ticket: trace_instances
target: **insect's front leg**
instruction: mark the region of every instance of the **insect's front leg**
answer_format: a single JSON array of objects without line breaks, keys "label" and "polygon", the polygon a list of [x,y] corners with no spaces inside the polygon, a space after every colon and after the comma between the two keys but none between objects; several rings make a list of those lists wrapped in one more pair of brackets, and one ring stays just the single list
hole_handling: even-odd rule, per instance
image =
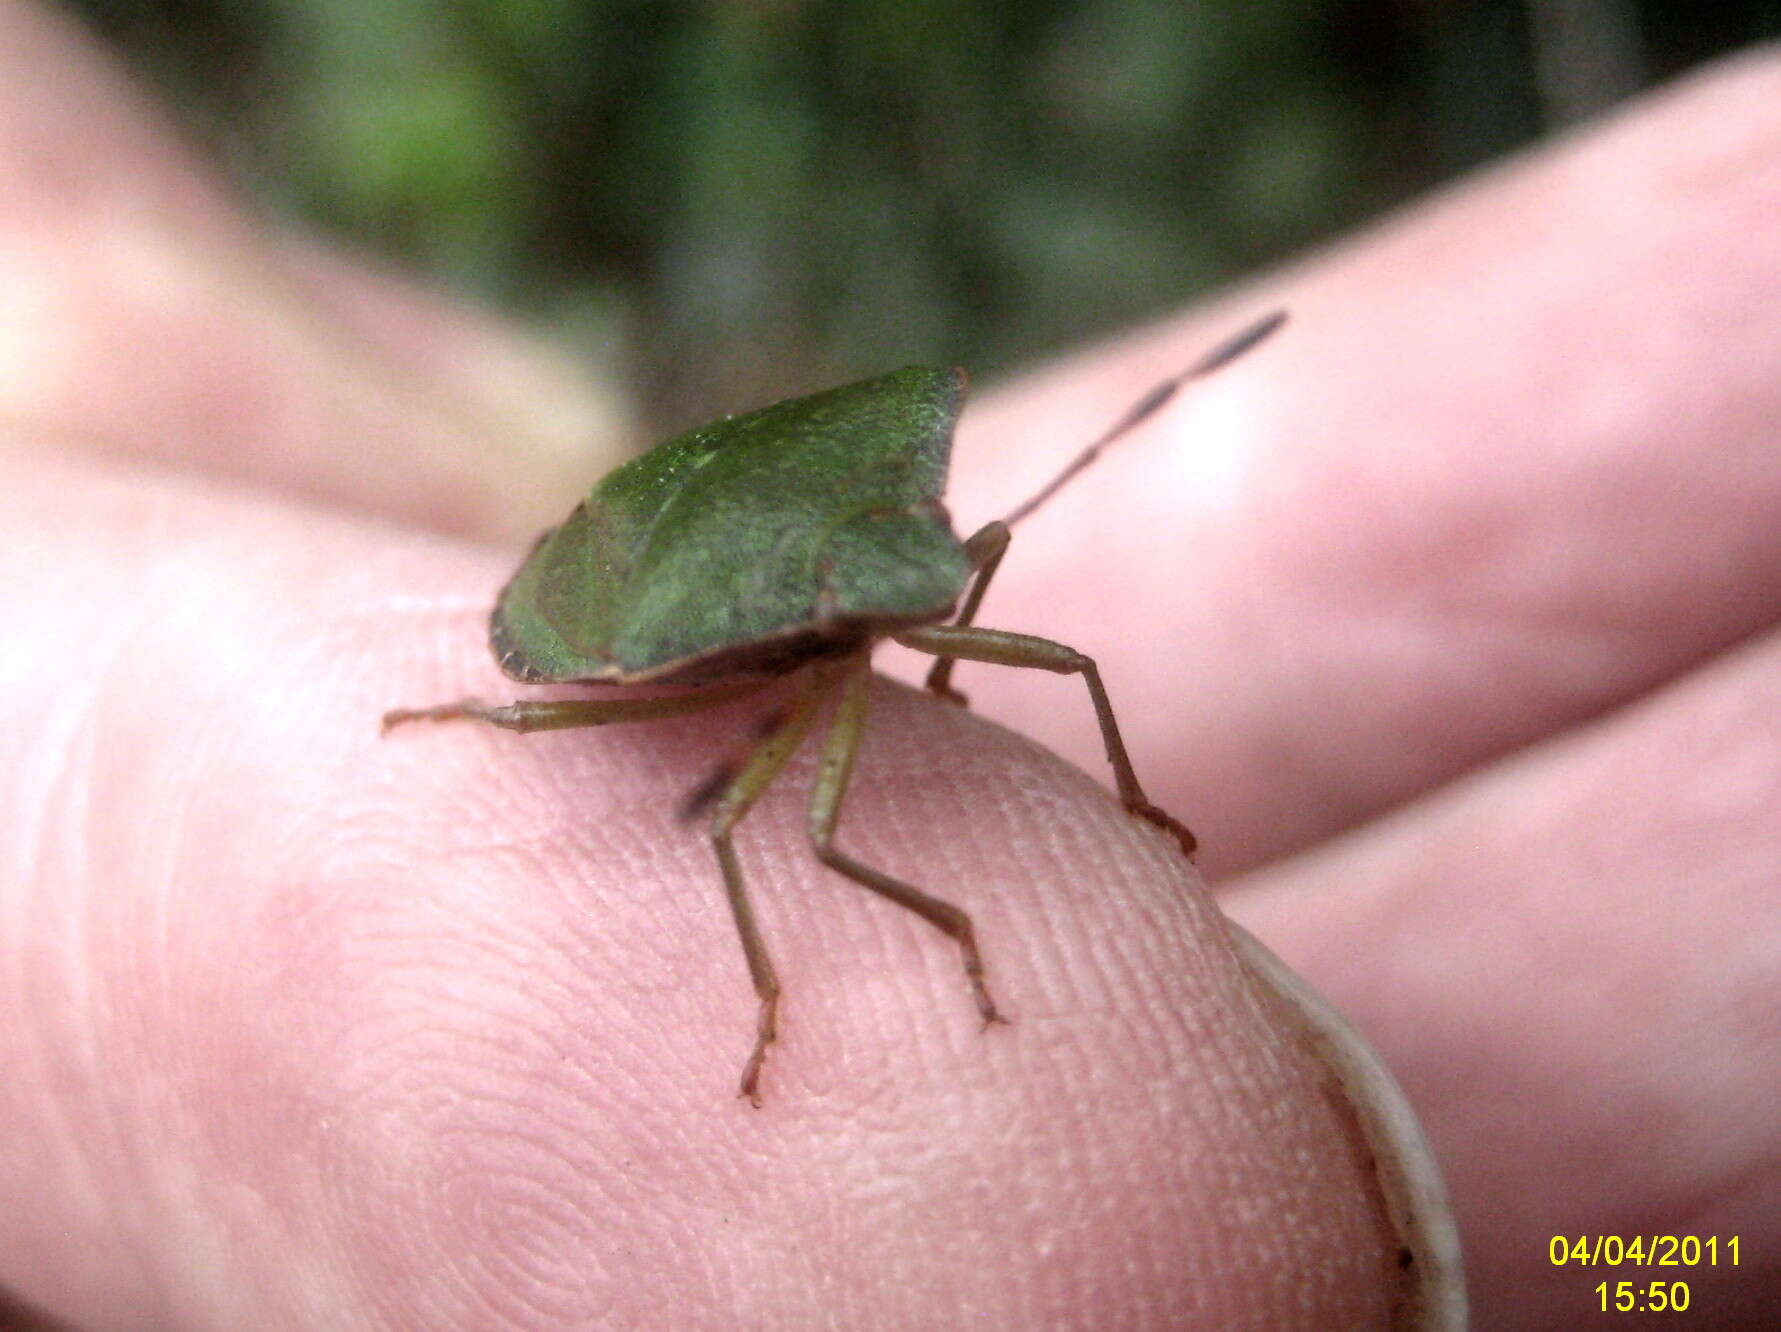
[{"label": "insect's front leg", "polygon": [[731,839],[732,830],[773,781],[802,742],[828,692],[833,676],[820,665],[810,672],[803,691],[782,722],[754,746],[716,800],[709,830],[754,990],[759,1001],[756,1043],[743,1069],[739,1094],[759,1107],[758,1081],[768,1049],[776,1041],[779,983],[757,923]]},{"label": "insect's front leg", "polygon": [[383,714],[382,731],[414,721],[474,720],[521,733],[543,730],[576,728],[677,716],[698,712],[755,692],[771,681],[762,680],[699,690],[691,693],[647,698],[608,698],[565,700],[524,700],[497,706],[473,698],[421,709],[395,709]]},{"label": "insect's front leg", "polygon": [[[965,550],[976,571],[961,611],[953,622],[953,627],[968,627],[972,624],[990,582],[1010,544],[1010,530],[1005,522],[997,520],[987,524],[965,541]],[[968,697],[949,684],[955,657],[941,655],[931,668],[925,683],[927,689],[950,702],[963,706],[968,706]]]},{"label": "insect's front leg", "polygon": [[1006,631],[954,625],[933,625],[910,629],[892,635],[897,643],[947,659],[961,659],[1045,670],[1061,674],[1080,674],[1087,684],[1122,804],[1127,810],[1165,829],[1175,837],[1190,858],[1197,844],[1191,830],[1146,798],[1129,757],[1096,665],[1091,658],[1063,644],[1038,637]]}]

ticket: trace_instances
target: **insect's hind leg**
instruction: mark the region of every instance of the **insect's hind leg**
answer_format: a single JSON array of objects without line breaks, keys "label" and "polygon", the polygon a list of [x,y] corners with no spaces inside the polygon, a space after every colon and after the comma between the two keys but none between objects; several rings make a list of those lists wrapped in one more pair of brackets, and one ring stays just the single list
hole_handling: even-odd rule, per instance
[{"label": "insect's hind leg", "polygon": [[824,745],[808,809],[808,832],[816,856],[826,865],[864,887],[916,913],[953,939],[961,950],[965,972],[984,1027],[1004,1021],[986,987],[983,965],[970,916],[962,909],[858,861],[837,849],[833,843],[840,810],[863,731],[870,686],[870,658],[862,652],[849,667]]},{"label": "insect's hind leg", "polygon": [[954,658],[1082,675],[1089,690],[1121,802],[1128,811],[1163,828],[1175,837],[1190,858],[1198,842],[1186,826],[1147,799],[1128,755],[1096,664],[1091,658],[1065,645],[1038,637],[1006,631],[954,625],[933,625],[914,628],[892,635],[897,643],[947,659]]},{"label": "insect's hind leg", "polygon": [[759,1107],[758,1081],[767,1052],[776,1039],[779,984],[753,911],[730,833],[783,768],[805,738],[833,681],[832,671],[819,667],[812,670],[803,690],[783,720],[750,751],[715,802],[709,833],[720,867],[727,896],[759,1006],[756,1043],[744,1067],[738,1092]]}]

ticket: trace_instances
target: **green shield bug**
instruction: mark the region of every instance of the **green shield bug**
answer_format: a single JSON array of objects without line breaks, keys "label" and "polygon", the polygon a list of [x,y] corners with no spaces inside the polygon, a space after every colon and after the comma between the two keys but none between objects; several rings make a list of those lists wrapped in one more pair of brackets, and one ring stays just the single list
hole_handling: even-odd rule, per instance
[{"label": "green shield bug", "polygon": [[958,703],[949,675],[956,659],[1025,667],[1084,677],[1124,808],[1170,832],[1188,854],[1195,844],[1187,828],[1147,800],[1127,754],[1094,660],[1057,642],[973,625],[981,600],[1010,542],[1010,528],[1045,502],[1110,444],[1159,410],[1182,384],[1226,365],[1272,333],[1286,318],[1276,311],[1147,393],[1027,502],[961,541],[941,504],[953,430],[966,391],[962,372],[916,367],[724,419],[667,441],[610,472],[560,526],[545,533],[503,591],[491,617],[490,644],[505,675],[525,683],[689,686],[675,695],[487,704],[476,700],[386,713],[384,728],[414,720],[474,719],[521,733],[668,717],[708,709],[794,672],[804,678],[792,701],[740,760],[724,766],[688,800],[688,815],[710,809],[709,833],[759,1004],[755,1045],[743,1068],[740,1093],[757,1105],[761,1065],[776,1035],[779,983],[755,920],[731,839],[733,829],[796,751],[829,697],[836,701],[810,799],[807,830],[819,861],[917,914],[956,941],[983,1024],[1002,1021],[988,990],[971,920],[966,911],[850,857],[834,845],[835,829],[864,724],[871,648],[885,637],[936,657],[926,687]]}]

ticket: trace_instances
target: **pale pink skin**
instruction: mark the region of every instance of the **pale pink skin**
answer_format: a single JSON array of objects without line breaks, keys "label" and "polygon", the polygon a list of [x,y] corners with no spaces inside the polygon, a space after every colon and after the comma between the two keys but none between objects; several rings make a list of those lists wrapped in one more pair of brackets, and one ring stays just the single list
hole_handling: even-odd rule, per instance
[{"label": "pale pink skin", "polygon": [[[1010,1027],[980,1035],[953,951],[927,927],[819,869],[801,842],[807,757],[737,836],[788,997],[759,1112],[733,1098],[754,1007],[708,849],[672,810],[762,710],[758,702],[669,723],[523,738],[464,725],[376,735],[381,711],[475,692],[514,698],[482,648],[482,617],[524,539],[608,461],[564,449],[561,421],[594,417],[591,395],[523,339],[253,221],[81,34],[28,4],[0,7],[0,594],[5,874],[0,895],[0,1285],[77,1327],[1334,1327],[1378,1321],[1393,1268],[1365,1171],[1313,1065],[1256,999],[1172,845],[1086,778],[1006,730],[883,684],[841,843],[971,908]],[[982,620],[1067,640],[1100,658],[1151,795],[1192,822],[1237,914],[1360,1022],[1407,1084],[1450,1177],[1482,1322],[1547,1327],[1582,1317],[1606,1273],[1549,1266],[1552,1232],[1741,1234],[1745,1266],[1684,1273],[1700,1308],[1750,1316],[1776,1281],[1781,1021],[1781,227],[1781,65],[1771,56],[1725,67],[1244,294],[987,400],[962,429],[951,503],[963,527],[1000,513],[1148,383],[1273,303],[1294,309],[1287,332],[1171,409],[1018,533]],[[1104,775],[1080,684],[966,665],[974,705]]]}]

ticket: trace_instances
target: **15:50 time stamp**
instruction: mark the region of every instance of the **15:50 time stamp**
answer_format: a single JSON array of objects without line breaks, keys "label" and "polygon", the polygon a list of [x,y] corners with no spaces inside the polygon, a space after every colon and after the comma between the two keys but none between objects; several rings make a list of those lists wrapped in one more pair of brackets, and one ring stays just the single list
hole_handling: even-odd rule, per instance
[{"label": "15:50 time stamp", "polygon": [[1624,1280],[1612,1283],[1602,1282],[1595,1287],[1602,1312],[1685,1312],[1689,1307],[1692,1299],[1689,1284],[1682,1280],[1639,1283]]},{"label": "15:50 time stamp", "polygon": [[[1554,1266],[1691,1268],[1741,1265],[1740,1236],[1644,1235],[1581,1234],[1572,1236],[1554,1235],[1549,1242],[1549,1259]],[[1692,1292],[1688,1282],[1680,1280],[1647,1281],[1620,1280],[1599,1283],[1595,1288],[1602,1312],[1684,1312],[1691,1306]]]}]

